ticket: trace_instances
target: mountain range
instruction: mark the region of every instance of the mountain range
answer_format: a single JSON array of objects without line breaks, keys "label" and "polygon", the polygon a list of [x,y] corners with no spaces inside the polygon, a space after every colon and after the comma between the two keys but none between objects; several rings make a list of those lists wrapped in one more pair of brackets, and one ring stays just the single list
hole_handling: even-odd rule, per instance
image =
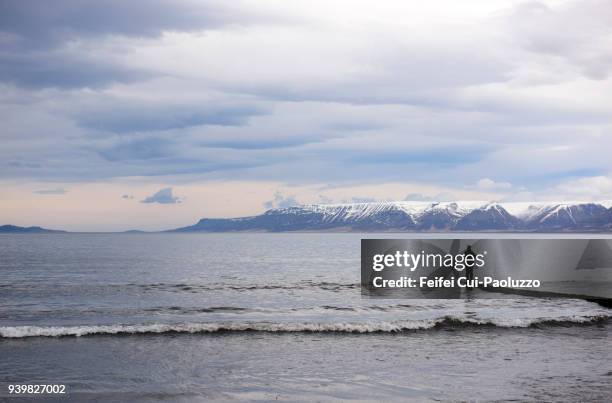
[{"label": "mountain range", "polygon": [[404,232],[436,232],[455,231],[459,232],[482,231],[517,232],[612,232],[612,203],[605,202],[599,203],[507,203],[468,201],[446,202],[423,202],[402,201],[392,202],[337,204],[317,204],[271,209],[260,215],[237,218],[204,218],[194,225],[175,229],[169,232],[234,232],[238,231],[265,232],[303,231],[371,232],[375,231]]},{"label": "mountain range", "polygon": [[55,230],[47,229],[41,227],[35,226],[27,227],[23,227],[12,225],[0,225],[0,233],[65,233],[66,231]]}]

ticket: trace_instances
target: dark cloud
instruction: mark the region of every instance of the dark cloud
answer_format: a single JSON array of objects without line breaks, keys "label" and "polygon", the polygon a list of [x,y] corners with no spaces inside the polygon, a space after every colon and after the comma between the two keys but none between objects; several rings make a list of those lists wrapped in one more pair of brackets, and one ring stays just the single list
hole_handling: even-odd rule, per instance
[{"label": "dark cloud", "polygon": [[10,167],[18,168],[35,169],[39,169],[43,167],[40,163],[30,162],[14,161],[10,161],[6,164]]},{"label": "dark cloud", "polygon": [[66,190],[62,188],[56,188],[54,189],[47,189],[37,190],[32,193],[34,193],[44,195],[63,195],[67,193],[67,190]]},{"label": "dark cloud", "polygon": [[29,41],[28,45],[33,46],[53,45],[76,38],[106,35],[119,35],[145,37],[157,36],[166,31],[191,31],[217,27],[228,24],[244,21],[245,13],[219,2],[208,1],[172,0],[107,0],[102,2],[78,0],[33,1],[13,0],[3,0],[0,4],[0,30],[17,36],[23,41]]},{"label": "dark cloud", "polygon": [[133,195],[127,194],[123,194],[122,197],[124,199],[133,199],[134,197]]},{"label": "dark cloud", "polygon": [[[167,31],[199,31],[234,24],[244,25],[267,18],[246,10],[237,3],[232,4],[212,1],[168,0],[109,0],[101,2],[78,0],[33,1],[4,0],[0,2],[0,80],[28,88],[98,88],[114,83],[127,83],[147,79],[155,75],[152,71],[130,68],[111,64],[104,59],[88,60],[84,53],[90,49],[83,41],[112,36],[145,37],[156,37]],[[66,55],[65,50],[79,48],[83,48],[81,52]]]},{"label": "dark cloud", "polygon": [[0,54],[0,81],[11,83],[18,86],[35,89],[42,88],[57,88],[70,89],[86,87],[93,88],[99,88],[112,83],[128,83],[145,80],[156,75],[150,71],[129,68],[99,60],[91,60],[70,55],[64,55],[53,52],[13,54]]},{"label": "dark cloud", "polygon": [[172,188],[165,188],[160,190],[154,194],[148,197],[141,201],[141,203],[149,203],[170,204],[174,204],[181,203],[182,199],[173,195]]},{"label": "dark cloud", "polygon": [[275,139],[277,140],[267,139],[259,139],[245,140],[241,139],[221,141],[207,141],[202,143],[203,146],[211,148],[226,148],[242,150],[259,150],[285,148],[300,146],[308,144],[320,143],[326,140],[319,138],[297,137],[291,137],[293,138]]},{"label": "dark cloud", "polygon": [[[241,150],[208,148],[198,145],[198,139],[183,135],[169,134],[165,136],[145,134],[135,134],[128,136],[114,136],[104,141],[87,146],[87,151],[94,151],[101,159],[102,164],[98,167],[94,166],[95,158],[80,173],[81,177],[136,176],[154,176],[192,174],[200,174],[245,169],[270,164],[280,159],[290,157],[256,150]],[[111,166],[102,162],[112,162]]]},{"label": "dark cloud", "polygon": [[370,164],[381,165],[385,164],[412,165],[427,165],[441,167],[449,167],[477,162],[483,158],[487,154],[492,151],[490,147],[480,145],[474,145],[470,146],[458,146],[454,147],[440,146],[436,148],[423,148],[400,150],[368,150],[344,153],[348,160],[355,164]]},{"label": "dark cloud", "polygon": [[65,172],[69,172],[72,179],[78,171],[78,177],[86,180],[128,176],[157,176],[180,175],[222,175],[226,173],[237,172],[272,163],[276,159],[255,156],[227,149],[212,149],[200,148],[189,140],[174,139],[171,135],[167,138],[143,136],[139,136],[135,138],[121,138],[115,139],[108,144],[88,146],[86,152],[90,150],[96,152],[96,156],[90,156],[89,160],[79,161],[72,161],[60,170],[50,169],[48,175],[52,174],[59,175],[58,179],[62,179]]},{"label": "dark cloud", "polygon": [[231,106],[197,105],[173,105],[129,102],[119,100],[100,107],[93,107],[75,114],[75,121],[82,127],[92,129],[117,133],[124,133],[150,131],[160,131],[172,129],[180,129],[203,125],[238,126],[246,124],[251,116],[260,115],[266,112],[260,107],[235,105]]},{"label": "dark cloud", "polygon": [[145,137],[147,138],[126,139],[122,139],[118,142],[107,148],[99,151],[99,154],[108,161],[135,160],[147,160],[163,158],[173,155],[173,142],[167,139],[155,137]]}]

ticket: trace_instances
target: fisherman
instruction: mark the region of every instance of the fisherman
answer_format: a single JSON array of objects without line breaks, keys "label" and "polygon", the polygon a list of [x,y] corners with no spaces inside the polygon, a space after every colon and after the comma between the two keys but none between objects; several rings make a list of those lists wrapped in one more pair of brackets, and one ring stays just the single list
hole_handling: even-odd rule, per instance
[{"label": "fisherman", "polygon": [[[469,282],[474,280],[474,268],[475,264],[474,262],[476,255],[473,251],[471,247],[471,245],[468,245],[464,253],[464,256],[472,256],[472,258],[468,259],[464,259],[466,262],[466,279],[469,285],[470,284],[474,284]],[[468,289],[472,289],[472,287],[468,287]]]}]

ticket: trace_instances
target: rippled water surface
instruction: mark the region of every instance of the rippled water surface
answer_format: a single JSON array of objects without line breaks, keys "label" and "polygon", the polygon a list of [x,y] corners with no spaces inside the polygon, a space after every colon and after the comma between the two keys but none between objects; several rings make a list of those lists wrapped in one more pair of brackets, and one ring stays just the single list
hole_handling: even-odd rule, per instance
[{"label": "rippled water surface", "polygon": [[359,289],[360,234],[95,234],[31,235],[0,235],[0,383],[37,381],[65,383],[74,399],[96,398],[149,400],[270,399],[308,400],[361,398],[367,400],[437,399],[608,400],[612,393],[611,311],[587,301],[564,299],[411,300],[362,298]]}]

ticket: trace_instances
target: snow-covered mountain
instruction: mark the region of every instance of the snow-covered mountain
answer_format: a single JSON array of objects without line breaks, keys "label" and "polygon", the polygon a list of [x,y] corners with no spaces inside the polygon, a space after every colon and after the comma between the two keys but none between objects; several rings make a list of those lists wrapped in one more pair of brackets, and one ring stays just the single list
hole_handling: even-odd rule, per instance
[{"label": "snow-covered mountain", "polygon": [[195,225],[176,229],[175,232],[212,232],[257,231],[275,232],[288,231],[354,231],[358,232],[391,231],[419,232],[436,231],[508,231],[551,232],[589,232],[612,231],[612,203],[503,203],[475,201],[439,202],[441,203],[401,201],[394,202],[339,204],[317,204],[267,210],[264,214],[249,217],[222,219],[202,219]]}]

